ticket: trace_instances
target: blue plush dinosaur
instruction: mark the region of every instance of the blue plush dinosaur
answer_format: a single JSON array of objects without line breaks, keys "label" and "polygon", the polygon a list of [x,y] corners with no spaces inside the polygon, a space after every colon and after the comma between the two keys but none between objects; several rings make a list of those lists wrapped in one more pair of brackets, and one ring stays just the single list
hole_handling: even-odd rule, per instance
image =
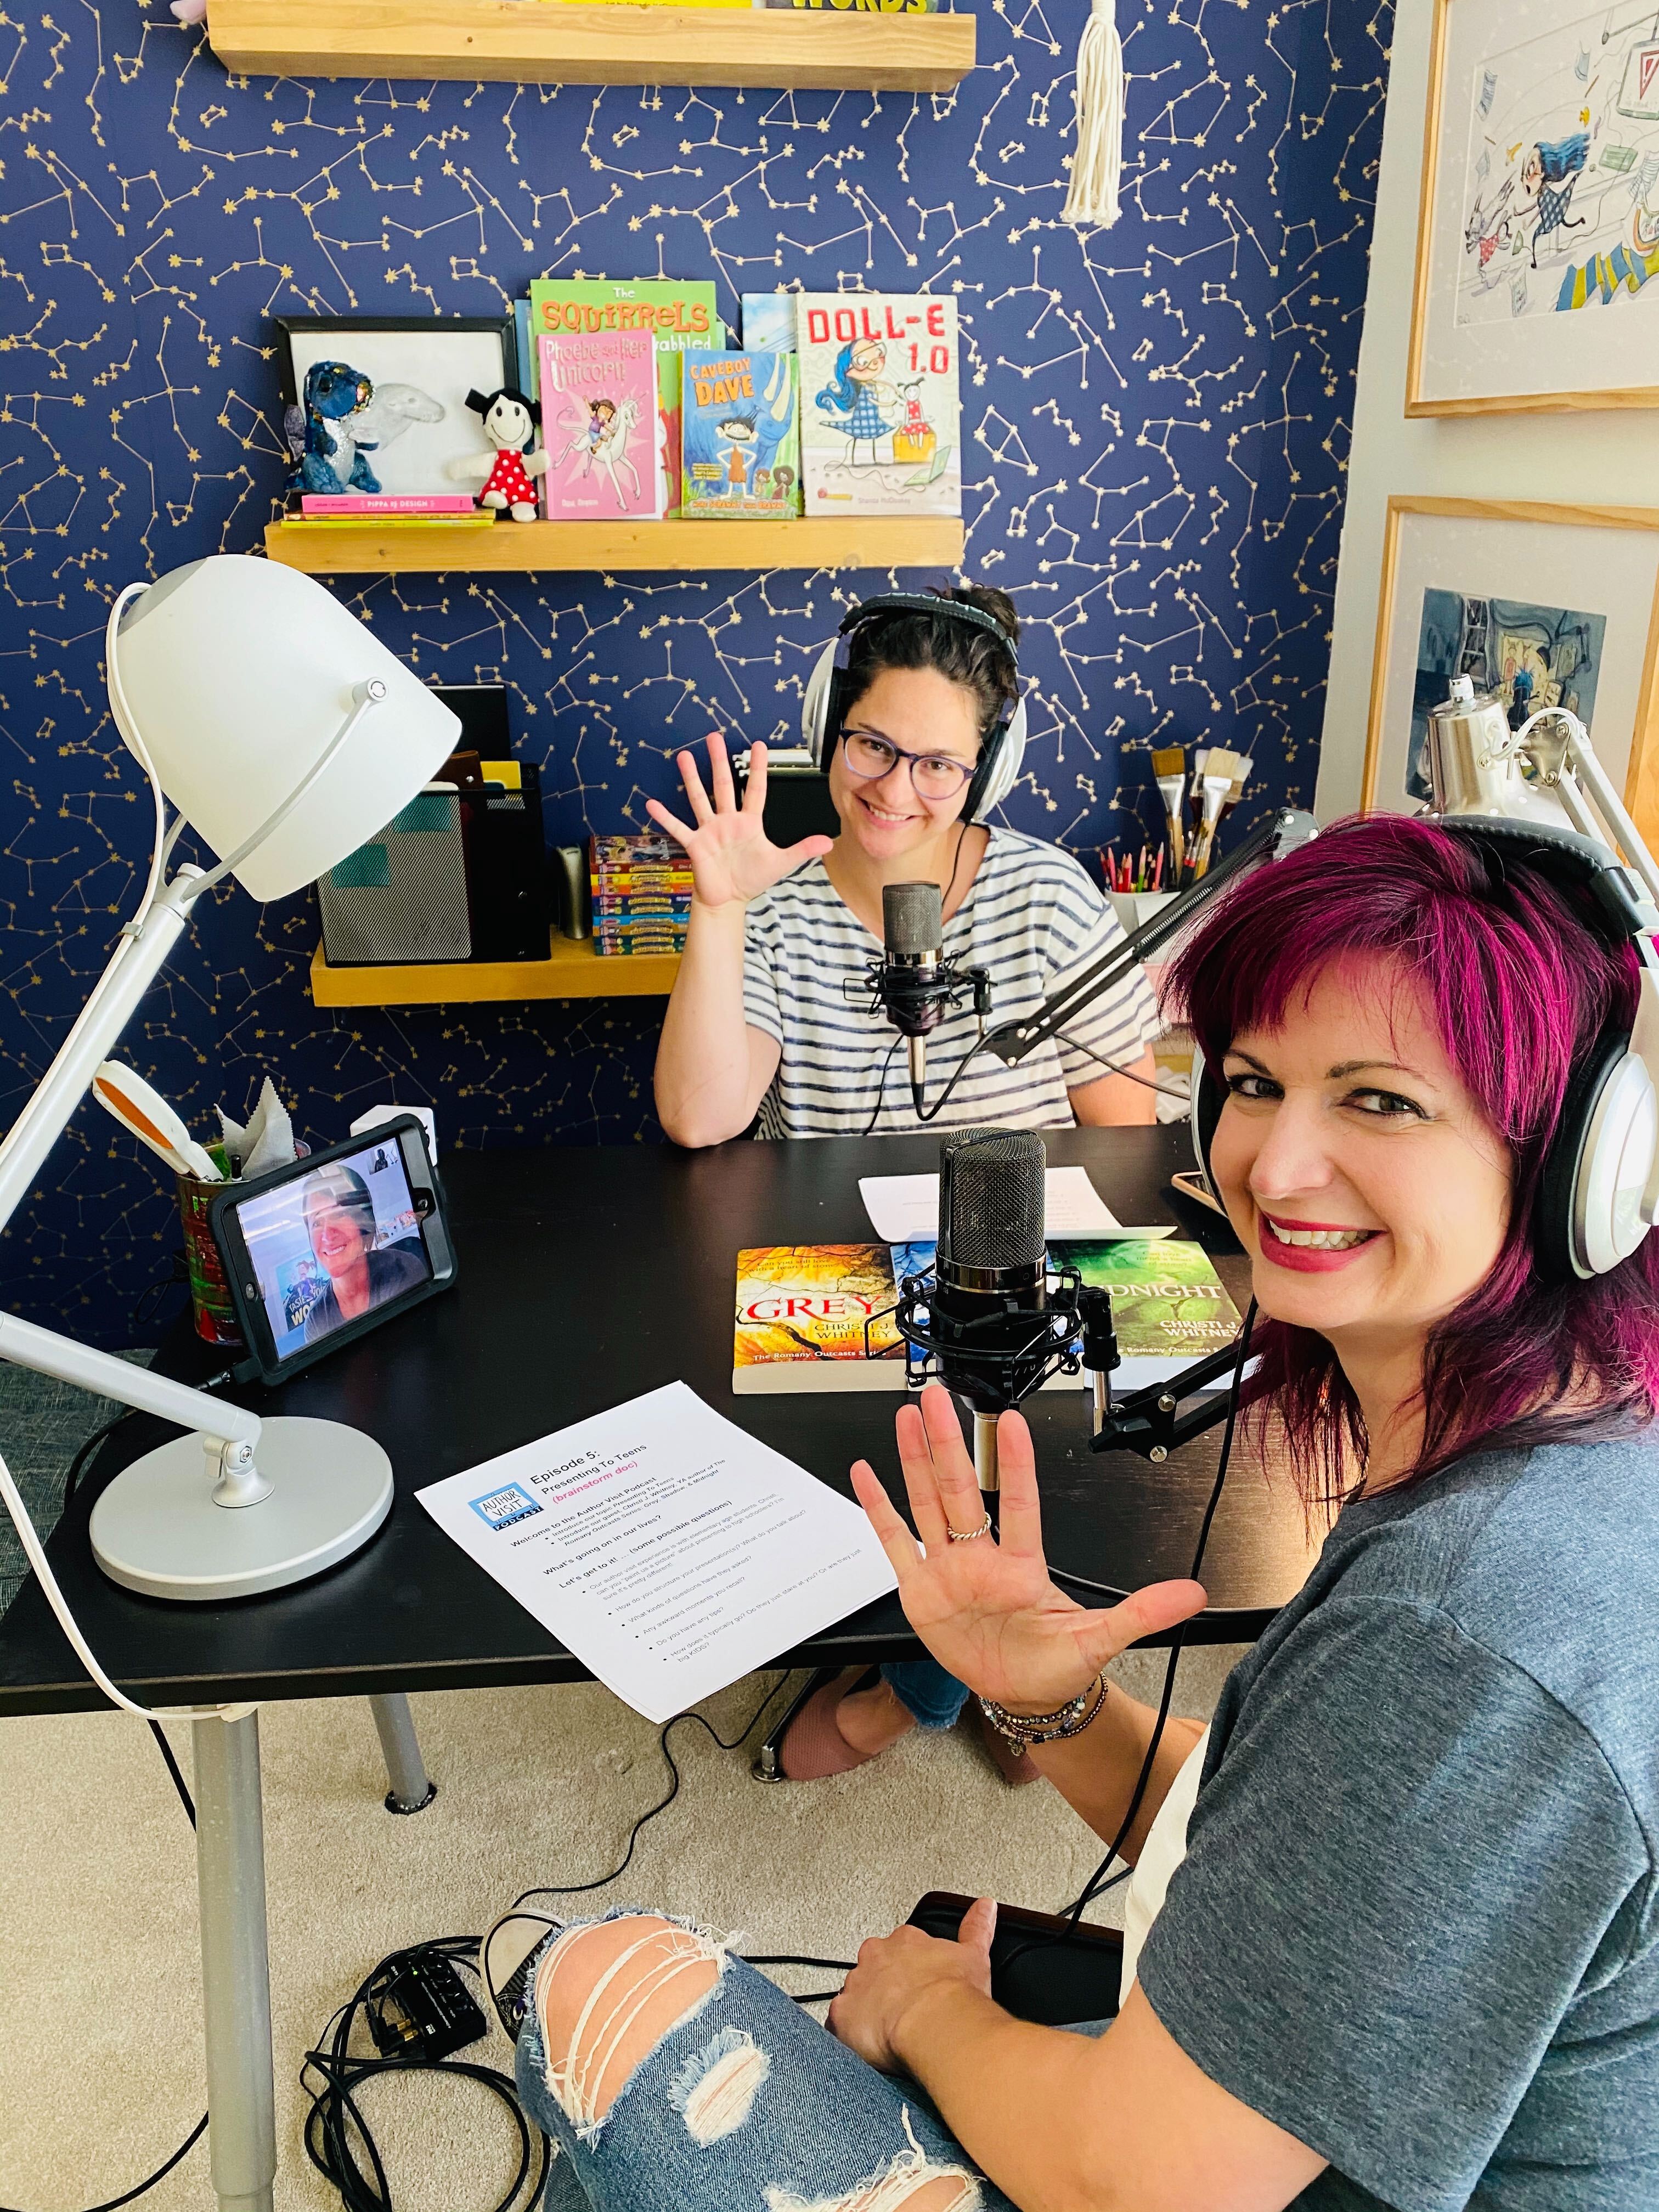
[{"label": "blue plush dinosaur", "polygon": [[319,362],[307,372],[304,386],[304,449],[301,462],[301,489],[313,494],[341,494],[351,489],[376,494],[382,489],[356,441],[350,419],[369,405],[374,395],[370,378],[342,362]]}]

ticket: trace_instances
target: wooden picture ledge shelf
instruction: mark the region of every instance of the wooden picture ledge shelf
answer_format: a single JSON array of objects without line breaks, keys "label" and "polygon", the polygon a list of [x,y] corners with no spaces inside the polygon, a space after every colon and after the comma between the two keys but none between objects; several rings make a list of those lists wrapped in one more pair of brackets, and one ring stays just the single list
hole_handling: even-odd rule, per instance
[{"label": "wooden picture ledge shelf", "polygon": [[404,80],[886,90],[928,94],[951,90],[975,64],[975,18],[970,14],[890,14],[835,9],[740,9],[570,4],[568,0],[209,0],[208,40],[222,64],[234,75]]},{"label": "wooden picture ledge shelf", "polygon": [[[965,538],[960,518],[878,516],[768,520],[496,523],[492,528],[364,524],[362,527],[279,522],[266,526],[265,550],[270,558],[317,575],[416,572],[659,571],[700,573],[737,570],[957,567]],[[555,8],[562,0],[532,0],[532,4]]]},{"label": "wooden picture ledge shelf", "polygon": [[575,941],[551,933],[550,960],[331,968],[319,945],[310,965],[313,1000],[319,1006],[345,1008],[666,995],[671,991],[680,964],[678,954],[599,957],[591,940]]}]

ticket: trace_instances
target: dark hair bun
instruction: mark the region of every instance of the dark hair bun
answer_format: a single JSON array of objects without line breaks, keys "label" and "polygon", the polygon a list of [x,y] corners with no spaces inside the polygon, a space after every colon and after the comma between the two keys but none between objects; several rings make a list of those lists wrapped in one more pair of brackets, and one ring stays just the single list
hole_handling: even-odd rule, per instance
[{"label": "dark hair bun", "polygon": [[1009,595],[996,587],[968,583],[958,586],[942,588],[935,595],[975,608],[991,617],[1012,642],[1017,642],[1020,627],[1016,607]]},{"label": "dark hair bun", "polygon": [[[847,665],[847,696],[849,710],[879,673],[885,669],[930,669],[967,688],[974,696],[981,736],[1010,720],[1019,698],[1015,644],[1020,625],[1009,595],[991,586],[938,586],[930,596],[942,605],[940,613],[908,609],[866,623],[852,634]],[[999,635],[943,613],[945,604],[970,607],[995,623]]]}]

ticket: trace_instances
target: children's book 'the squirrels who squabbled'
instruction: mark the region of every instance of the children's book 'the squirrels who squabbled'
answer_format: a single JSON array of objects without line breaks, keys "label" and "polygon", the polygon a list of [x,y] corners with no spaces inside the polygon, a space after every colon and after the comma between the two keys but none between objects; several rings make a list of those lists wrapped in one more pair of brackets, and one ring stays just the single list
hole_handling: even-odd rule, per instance
[{"label": "children's book 'the squirrels who squabbled'", "polygon": [[805,507],[807,514],[959,514],[961,508],[957,314],[955,299],[921,295],[859,294],[799,295],[796,302]]}]

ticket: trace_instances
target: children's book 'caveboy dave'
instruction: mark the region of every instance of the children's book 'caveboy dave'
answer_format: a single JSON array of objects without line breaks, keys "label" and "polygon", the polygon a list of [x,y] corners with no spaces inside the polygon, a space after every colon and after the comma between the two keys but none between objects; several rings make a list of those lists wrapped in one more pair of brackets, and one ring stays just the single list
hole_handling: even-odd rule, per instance
[{"label": "children's book 'caveboy dave'", "polygon": [[710,519],[793,515],[799,511],[796,361],[792,352],[752,350],[721,353],[688,352],[680,356],[683,386],[683,472],[682,513]]},{"label": "children's book 'caveboy dave'", "polygon": [[626,516],[656,518],[661,514],[664,485],[659,465],[654,345],[648,333],[620,331],[592,335],[540,336],[538,355],[548,514],[553,519],[599,520]]},{"label": "children's book 'caveboy dave'", "polygon": [[961,508],[957,313],[955,298],[872,293],[798,295],[796,304],[805,514],[959,514]]},{"label": "children's book 'caveboy dave'", "polygon": [[537,346],[544,335],[572,336],[643,331],[652,334],[657,354],[657,402],[659,425],[659,462],[665,479],[660,514],[678,514],[681,442],[679,355],[686,349],[719,347],[726,343],[726,332],[716,309],[713,281],[647,278],[613,281],[599,278],[534,279],[530,287],[529,328]]}]

